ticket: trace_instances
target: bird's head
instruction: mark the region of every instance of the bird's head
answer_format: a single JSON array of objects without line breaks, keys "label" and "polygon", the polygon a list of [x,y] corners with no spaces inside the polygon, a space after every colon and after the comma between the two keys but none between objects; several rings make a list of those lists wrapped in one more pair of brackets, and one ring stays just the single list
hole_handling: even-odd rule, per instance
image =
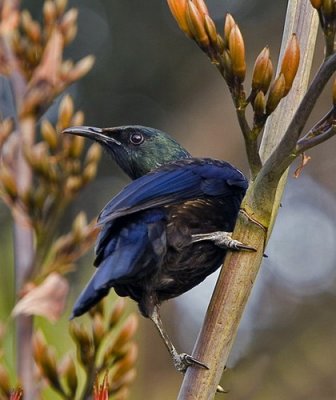
[{"label": "bird's head", "polygon": [[169,135],[156,129],[136,125],[132,126],[124,126],[109,128],[101,128],[82,126],[71,127],[64,130],[63,133],[77,135],[89,138],[101,144],[108,152],[122,169],[133,179],[137,178],[166,163],[176,160],[191,157],[189,153]]}]

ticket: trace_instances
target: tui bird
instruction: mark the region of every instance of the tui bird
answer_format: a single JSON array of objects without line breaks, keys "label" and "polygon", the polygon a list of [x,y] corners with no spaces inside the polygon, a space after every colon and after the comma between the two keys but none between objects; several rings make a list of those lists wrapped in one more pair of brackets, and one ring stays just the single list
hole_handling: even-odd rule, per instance
[{"label": "tui bird", "polygon": [[158,130],[141,126],[124,126],[112,128],[102,128],[80,126],[66,129],[64,133],[83,136],[99,142],[133,181],[129,184],[106,205],[98,217],[98,225],[101,229],[95,248],[96,256],[94,265],[98,268],[75,304],[72,317],[76,317],[86,312],[106,295],[112,287],[119,296],[128,296],[137,302],[141,313],[154,322],[172,357],[176,368],[183,373],[191,364],[207,368],[203,363],[184,353],[179,354],[164,330],[159,313],[159,306],[163,301],[180,295],[197,285],[222,264],[227,249],[254,250],[231,237],[242,199],[248,186],[248,182],[242,173],[227,162],[206,158],[194,158],[179,144],[167,134]]}]

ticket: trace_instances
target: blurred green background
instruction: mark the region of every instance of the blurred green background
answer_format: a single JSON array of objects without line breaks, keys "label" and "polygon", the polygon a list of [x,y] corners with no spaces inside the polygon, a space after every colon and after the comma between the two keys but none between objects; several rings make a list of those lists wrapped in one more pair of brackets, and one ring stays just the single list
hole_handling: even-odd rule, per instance
[{"label": "blurred green background", "polygon": [[[300,179],[294,180],[291,174],[274,234],[266,252],[268,256],[261,270],[242,323],[229,365],[222,379],[222,386],[229,391],[223,398],[230,400],[245,399],[253,400],[310,399],[332,400],[336,398],[336,249],[336,184],[335,139],[308,153],[313,157]],[[203,53],[178,30],[165,1],[149,0],[142,2],[134,0],[70,0],[68,5],[79,8],[79,31],[77,39],[66,51],[67,56],[76,60],[88,54],[95,54],[96,62],[91,74],[67,90],[74,96],[76,106],[86,112],[86,124],[96,126],[139,124],[156,127],[172,134],[195,156],[205,156],[227,160],[247,173],[247,165],[241,136],[229,94],[224,82]],[[255,58],[265,45],[269,45],[273,62],[277,61],[287,2],[283,0],[272,2],[265,0],[243,1],[207,0],[210,12],[221,31],[225,12],[232,12],[245,38],[250,76]],[[138,338],[139,346],[138,377],[132,389],[131,399],[163,400],[176,398],[182,377],[175,372],[168,354],[151,323],[141,317]],[[183,351],[191,351],[216,279],[211,277],[206,282],[177,301],[172,301],[163,308],[164,319],[172,337]],[[69,215],[69,221],[81,208],[91,217],[95,216],[113,194],[129,181],[105,155],[101,164],[98,177],[73,205]],[[5,207],[0,204],[2,279],[0,283],[0,309],[2,318],[7,318],[14,303],[11,246],[11,219]],[[43,320],[39,322],[46,330],[47,337],[57,345],[60,354],[68,347],[67,318],[71,305],[91,273],[93,256],[92,252],[84,258],[71,278],[71,292],[66,315],[62,321],[53,326]],[[315,121],[329,109],[332,95],[326,91],[313,114],[311,121]],[[42,0],[23,0],[23,7],[30,9],[34,17],[40,18]],[[320,36],[316,52],[315,69],[323,54],[322,41]],[[48,112],[48,117],[53,120],[57,113],[54,105]],[[136,309],[130,300],[130,309]]]}]

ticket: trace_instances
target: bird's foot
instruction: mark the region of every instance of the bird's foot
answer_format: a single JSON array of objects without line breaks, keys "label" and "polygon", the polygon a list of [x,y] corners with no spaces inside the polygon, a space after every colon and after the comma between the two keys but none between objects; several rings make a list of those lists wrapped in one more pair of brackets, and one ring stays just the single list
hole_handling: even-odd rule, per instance
[{"label": "bird's foot", "polygon": [[185,373],[189,366],[194,366],[203,368],[208,369],[207,365],[199,361],[190,355],[189,355],[185,353],[180,353],[182,354],[177,354],[173,356],[174,364],[175,368],[181,373]]},{"label": "bird's foot", "polygon": [[215,232],[202,234],[196,234],[192,235],[192,243],[207,240],[213,241],[215,245],[220,247],[229,249],[234,250],[238,250],[257,251],[254,247],[244,244],[241,242],[232,238],[232,233],[230,232],[219,231]]}]

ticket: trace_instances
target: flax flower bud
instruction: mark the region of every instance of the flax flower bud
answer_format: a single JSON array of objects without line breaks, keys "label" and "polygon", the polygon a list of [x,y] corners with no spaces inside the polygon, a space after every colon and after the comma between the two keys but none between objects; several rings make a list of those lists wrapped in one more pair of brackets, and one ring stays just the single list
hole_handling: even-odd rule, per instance
[{"label": "flax flower bud", "polygon": [[224,40],[226,47],[228,47],[229,39],[232,27],[236,25],[235,21],[230,13],[226,14],[224,26]]},{"label": "flax flower bud", "polygon": [[43,9],[43,13],[44,19],[47,25],[50,25],[55,21],[57,12],[56,10],[56,6],[54,2],[50,0],[48,0],[44,2]]},{"label": "flax flower bud", "polygon": [[272,59],[269,59],[267,65],[266,73],[264,79],[262,83],[261,81],[260,89],[266,94],[270,86],[271,81],[273,76],[273,66],[271,60]]},{"label": "flax flower bud", "polygon": [[167,0],[170,10],[177,23],[180,28],[188,37],[192,38],[192,34],[189,28],[186,17],[187,4],[187,0]]},{"label": "flax flower bud", "polygon": [[229,38],[229,47],[232,63],[232,67],[233,75],[238,78],[241,82],[244,80],[246,72],[245,49],[243,38],[240,31],[238,26],[236,25],[232,27]]},{"label": "flax flower bud", "polygon": [[58,137],[54,128],[51,123],[47,120],[46,119],[42,121],[41,126],[41,133],[44,140],[48,145],[51,150],[55,150],[58,144]]},{"label": "flax flower bud", "polygon": [[216,27],[214,22],[209,15],[205,15],[204,24],[206,32],[210,40],[211,44],[214,48],[217,48],[218,46],[217,34]]},{"label": "flax flower bud", "polygon": [[207,15],[209,16],[208,8],[203,0],[192,0],[198,10],[201,14],[205,16]]},{"label": "flax flower bud", "polygon": [[17,190],[17,185],[14,177],[12,172],[7,168],[3,166],[1,171],[0,174],[0,183],[3,187],[3,188],[6,192],[12,199],[16,198],[18,193]]},{"label": "flax flower bud", "polygon": [[105,330],[104,322],[101,316],[102,315],[97,314],[93,317],[92,326],[93,340],[96,348],[98,348],[102,341],[106,333],[106,328]]},{"label": "flax flower bud", "polygon": [[112,329],[120,320],[125,309],[125,301],[123,298],[119,298],[114,305],[113,310],[112,308],[111,314],[109,318],[109,328]]},{"label": "flax flower bud", "polygon": [[74,395],[76,392],[78,384],[78,380],[76,371],[76,367],[72,357],[68,355],[64,360],[63,365],[63,372],[66,382],[71,394]]},{"label": "flax flower bud", "polygon": [[287,95],[292,86],[295,77],[299,66],[300,56],[300,50],[297,38],[295,34],[293,34],[289,42],[285,51],[281,66],[281,72],[284,76],[285,80],[285,95]]},{"label": "flax flower bud", "polygon": [[204,23],[204,15],[202,15],[192,1],[188,1],[187,6],[186,17],[189,28],[192,33],[193,38],[196,40],[198,44],[204,48],[208,48],[210,41],[205,28]]},{"label": "flax flower bud", "polygon": [[259,117],[263,115],[265,111],[266,103],[265,96],[263,92],[263,91],[260,90],[256,96],[253,105],[253,109],[256,116]]},{"label": "flax flower bud", "polygon": [[252,79],[252,89],[255,90],[261,90],[262,86],[264,88],[269,86],[269,74],[268,70],[269,66],[269,51],[268,47],[265,47],[260,53],[257,58],[255,62],[254,67]]},{"label": "flax flower bud", "polygon": [[266,107],[266,112],[267,114],[271,114],[276,108],[281,100],[285,95],[285,90],[286,84],[285,79],[283,74],[281,73],[279,77],[275,79],[270,89],[270,92],[267,100]]},{"label": "flax flower bud", "polygon": [[59,109],[58,121],[60,125],[60,129],[62,129],[69,126],[73,115],[74,110],[74,106],[72,98],[68,95],[66,95],[62,100],[60,104]]},{"label": "flax flower bud", "polygon": [[318,8],[319,10],[322,4],[322,0],[310,0],[311,3],[314,8],[318,10]]},{"label": "flax flower bud", "polygon": [[135,314],[131,314],[124,323],[122,328],[117,337],[114,343],[114,347],[117,351],[123,347],[133,336],[137,328],[138,323],[138,319]]}]

